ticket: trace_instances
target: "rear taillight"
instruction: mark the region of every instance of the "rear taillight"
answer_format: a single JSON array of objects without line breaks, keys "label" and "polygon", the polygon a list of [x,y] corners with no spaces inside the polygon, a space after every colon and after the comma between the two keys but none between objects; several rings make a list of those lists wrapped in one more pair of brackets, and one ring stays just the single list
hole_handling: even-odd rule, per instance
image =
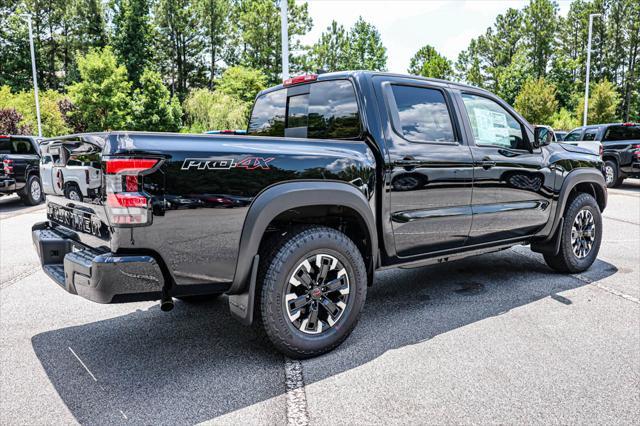
[{"label": "rear taillight", "polygon": [[6,160],[3,160],[3,166],[4,172],[6,175],[13,174],[13,160],[8,159],[4,159]]},{"label": "rear taillight", "polygon": [[640,144],[632,144],[631,147],[633,155],[636,159],[636,160],[640,160]]},{"label": "rear taillight", "polygon": [[150,198],[142,191],[142,177],[153,169],[158,163],[158,159],[118,158],[105,160],[106,201],[107,211],[112,225],[146,225],[150,223]]},{"label": "rear taillight", "polygon": [[603,157],[604,149],[602,144],[600,144],[599,149],[599,156],[602,157]]},{"label": "rear taillight", "polygon": [[85,181],[88,186],[90,183],[90,175],[89,170],[86,170],[85,168]]}]

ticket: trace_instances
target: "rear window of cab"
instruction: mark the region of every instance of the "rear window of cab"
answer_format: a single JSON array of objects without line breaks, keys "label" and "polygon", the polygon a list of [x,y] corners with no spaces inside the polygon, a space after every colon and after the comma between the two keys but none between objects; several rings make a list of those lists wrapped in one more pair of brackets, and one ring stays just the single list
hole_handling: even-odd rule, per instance
[{"label": "rear window of cab", "polygon": [[347,80],[329,80],[281,89],[264,94],[256,100],[249,123],[248,134],[258,136],[293,137],[316,139],[355,139],[360,137],[361,131],[360,120],[355,92],[351,82]]}]

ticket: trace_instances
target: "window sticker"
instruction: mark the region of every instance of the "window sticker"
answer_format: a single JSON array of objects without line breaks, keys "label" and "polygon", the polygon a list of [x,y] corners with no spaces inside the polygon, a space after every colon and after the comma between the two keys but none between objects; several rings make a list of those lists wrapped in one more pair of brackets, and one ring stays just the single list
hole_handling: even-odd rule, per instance
[{"label": "window sticker", "polygon": [[509,130],[507,122],[507,118],[505,114],[488,110],[487,109],[475,108],[474,111],[478,133],[478,138],[480,143],[490,144],[509,145]]}]

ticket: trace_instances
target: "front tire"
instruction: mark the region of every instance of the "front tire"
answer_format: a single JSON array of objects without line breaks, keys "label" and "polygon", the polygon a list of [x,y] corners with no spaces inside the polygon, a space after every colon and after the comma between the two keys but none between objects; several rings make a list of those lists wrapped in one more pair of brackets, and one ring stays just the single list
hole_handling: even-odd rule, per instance
[{"label": "front tire", "polygon": [[258,321],[273,346],[286,355],[293,358],[308,358],[330,351],[342,343],[355,327],[366,298],[367,282],[366,268],[359,250],[347,236],[338,230],[321,226],[304,226],[287,233],[264,255],[260,271],[259,305],[257,309]]},{"label": "front tire", "polygon": [[565,214],[560,236],[560,249],[557,255],[544,254],[546,264],[558,272],[567,273],[578,273],[587,270],[594,262],[598,254],[602,238],[602,220],[600,210],[595,199],[589,194],[581,193],[570,202]]},{"label": "front tire", "polygon": [[41,203],[44,199],[44,195],[42,191],[42,187],[41,182],[39,177],[35,175],[31,175],[28,179],[22,194],[19,194],[22,201],[27,205],[33,206]]}]

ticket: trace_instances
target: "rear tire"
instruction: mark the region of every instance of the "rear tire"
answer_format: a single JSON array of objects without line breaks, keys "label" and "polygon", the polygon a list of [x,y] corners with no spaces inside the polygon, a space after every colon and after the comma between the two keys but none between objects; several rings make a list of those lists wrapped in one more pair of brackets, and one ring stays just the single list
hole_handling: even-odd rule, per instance
[{"label": "rear tire", "polygon": [[65,197],[71,200],[76,201],[81,201],[83,200],[83,196],[79,187],[74,183],[70,184],[68,184],[65,190]]},{"label": "rear tire", "polygon": [[547,265],[558,272],[567,273],[578,273],[587,270],[594,262],[598,254],[602,238],[602,220],[600,210],[595,199],[590,194],[580,193],[571,202],[565,213],[560,236],[560,249],[557,255],[544,254],[544,258]]},{"label": "rear tire", "polygon": [[39,177],[35,175],[30,175],[22,192],[19,195],[24,204],[32,206],[42,203],[44,199],[44,195],[42,191],[42,187],[41,182]]},{"label": "rear tire", "polygon": [[366,298],[367,284],[366,268],[360,252],[354,243],[342,232],[329,227],[311,225],[297,228],[281,237],[263,256],[259,277],[258,303],[256,324],[261,325],[269,340],[279,351],[292,358],[308,358],[330,351],[342,343],[355,327]]},{"label": "rear tire", "polygon": [[616,162],[611,160],[606,160],[604,165],[605,171],[605,181],[608,188],[612,188],[616,186],[619,178],[618,166]]}]

